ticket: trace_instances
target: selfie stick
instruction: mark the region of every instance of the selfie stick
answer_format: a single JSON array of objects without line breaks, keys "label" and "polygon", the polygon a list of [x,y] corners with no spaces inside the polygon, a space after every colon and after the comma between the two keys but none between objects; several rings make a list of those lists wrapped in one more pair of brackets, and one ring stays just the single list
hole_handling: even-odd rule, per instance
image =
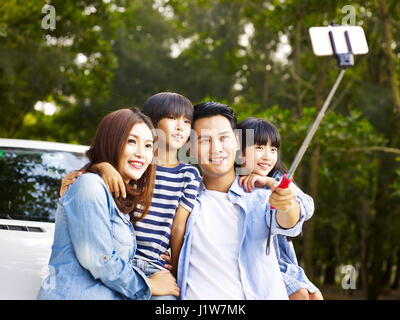
[{"label": "selfie stick", "polygon": [[[333,34],[332,31],[329,31],[329,36],[333,52],[334,55],[338,62],[337,66],[341,69],[339,74],[324,103],[317,117],[308,132],[306,137],[303,142],[294,159],[287,174],[285,174],[279,184],[279,188],[287,188],[293,179],[294,173],[302,159],[315,133],[318,128],[333,97],[343,77],[346,68],[354,65],[354,61],[352,49],[350,42],[349,36],[347,31],[343,31],[348,49],[348,53],[339,53],[337,52]],[[332,23],[332,26],[339,26],[333,23]]]},{"label": "selfie stick", "polygon": [[[293,178],[294,173],[303,157],[314,135],[320,124],[331,101],[343,77],[346,68],[354,65],[354,60],[353,53],[347,29],[344,33],[348,51],[345,53],[339,53],[338,54],[332,30],[328,32],[333,53],[337,61],[337,66],[341,69],[337,78],[317,116],[309,130],[306,137],[303,142],[294,159],[287,174],[284,174],[278,187],[281,188],[288,188]],[[266,247],[266,254],[269,255],[270,242],[271,236],[272,213],[270,216],[270,221],[267,244]],[[335,27],[340,26],[332,22],[331,26]],[[275,208],[271,206],[270,209],[274,210]]]}]

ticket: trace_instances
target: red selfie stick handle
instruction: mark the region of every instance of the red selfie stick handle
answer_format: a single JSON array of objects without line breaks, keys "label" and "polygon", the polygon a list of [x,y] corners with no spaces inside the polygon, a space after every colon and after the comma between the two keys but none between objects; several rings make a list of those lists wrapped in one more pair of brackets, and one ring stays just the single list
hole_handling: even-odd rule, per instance
[{"label": "red selfie stick handle", "polygon": [[[287,178],[287,174],[284,174],[280,183],[278,187],[283,189],[288,188],[293,179],[293,176],[289,178]],[[270,208],[273,210],[277,209],[271,206]]]}]

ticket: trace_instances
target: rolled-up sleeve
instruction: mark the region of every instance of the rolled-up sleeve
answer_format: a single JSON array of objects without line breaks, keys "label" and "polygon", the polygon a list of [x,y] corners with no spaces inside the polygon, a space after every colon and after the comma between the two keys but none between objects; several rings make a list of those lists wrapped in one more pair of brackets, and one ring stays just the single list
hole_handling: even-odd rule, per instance
[{"label": "rolled-up sleeve", "polygon": [[296,187],[298,196],[297,197],[297,201],[298,201],[300,205],[300,209],[304,212],[305,217],[305,221],[309,220],[312,216],[314,212],[314,202],[312,197],[303,192],[300,188]]},{"label": "rolled-up sleeve", "polygon": [[[300,234],[302,230],[303,223],[311,217],[314,211],[314,203],[312,198],[303,192],[296,186],[297,191],[297,195],[296,200],[298,201],[300,209],[300,216],[298,222],[291,228],[285,229],[279,226],[276,220],[276,210],[273,210],[272,216],[273,214],[271,225],[271,229],[274,234],[280,234],[291,237],[294,237]],[[268,217],[270,213],[268,213],[267,216]]]},{"label": "rolled-up sleeve", "polygon": [[68,228],[75,253],[81,265],[90,272],[95,279],[99,279],[108,287],[131,299],[149,299],[151,295],[149,284],[147,278],[142,272],[125,260],[116,254],[112,232],[112,223],[110,219],[113,214],[110,203],[113,200],[103,184],[99,179],[101,178],[89,173],[81,176],[78,179],[70,188],[62,199],[62,203],[66,211],[68,222]]}]

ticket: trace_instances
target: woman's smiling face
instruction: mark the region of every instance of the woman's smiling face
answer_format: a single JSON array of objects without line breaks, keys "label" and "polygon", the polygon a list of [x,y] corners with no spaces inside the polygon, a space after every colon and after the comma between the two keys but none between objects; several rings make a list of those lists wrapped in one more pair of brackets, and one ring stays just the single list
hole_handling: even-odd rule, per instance
[{"label": "woman's smiling face", "polygon": [[153,146],[154,138],[151,130],[143,121],[133,126],[129,134],[126,144],[119,160],[119,171],[124,181],[128,184],[130,180],[139,180],[153,159]]}]

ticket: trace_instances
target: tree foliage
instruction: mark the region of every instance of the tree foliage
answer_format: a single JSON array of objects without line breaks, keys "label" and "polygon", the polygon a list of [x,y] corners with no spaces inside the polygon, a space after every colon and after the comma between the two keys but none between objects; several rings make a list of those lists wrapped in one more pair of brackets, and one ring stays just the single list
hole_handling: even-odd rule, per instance
[{"label": "tree foliage", "polygon": [[[339,71],[332,57],[314,57],[308,34],[308,27],[353,21],[364,28],[370,51],[367,55],[355,57],[355,66],[347,70],[339,89],[295,176],[303,190],[313,195],[316,201],[316,212],[304,232],[305,237],[294,240],[299,259],[310,278],[321,285],[332,284],[341,276],[339,267],[344,264],[354,265],[359,273],[358,286],[364,289],[368,298],[377,298],[385,287],[397,288],[400,280],[400,241],[397,234],[400,227],[400,168],[399,164],[400,122],[398,113],[400,40],[400,2],[393,0],[370,0],[361,2],[302,0],[273,1],[255,0],[165,0],[143,1],[114,0],[46,1],[55,7],[57,13],[56,30],[41,29],[43,1],[3,0],[0,9],[0,136],[61,141],[88,144],[101,117],[114,109],[134,105],[141,106],[149,95],[162,91],[175,91],[185,95],[195,103],[208,99],[225,102],[233,106],[240,120],[250,116],[264,117],[278,126],[283,140],[283,160],[289,165],[335,80]],[[37,101],[55,102],[59,109],[52,117],[33,109]],[[348,4],[356,15],[349,18]],[[77,63],[77,56],[88,59],[82,63]]]}]

